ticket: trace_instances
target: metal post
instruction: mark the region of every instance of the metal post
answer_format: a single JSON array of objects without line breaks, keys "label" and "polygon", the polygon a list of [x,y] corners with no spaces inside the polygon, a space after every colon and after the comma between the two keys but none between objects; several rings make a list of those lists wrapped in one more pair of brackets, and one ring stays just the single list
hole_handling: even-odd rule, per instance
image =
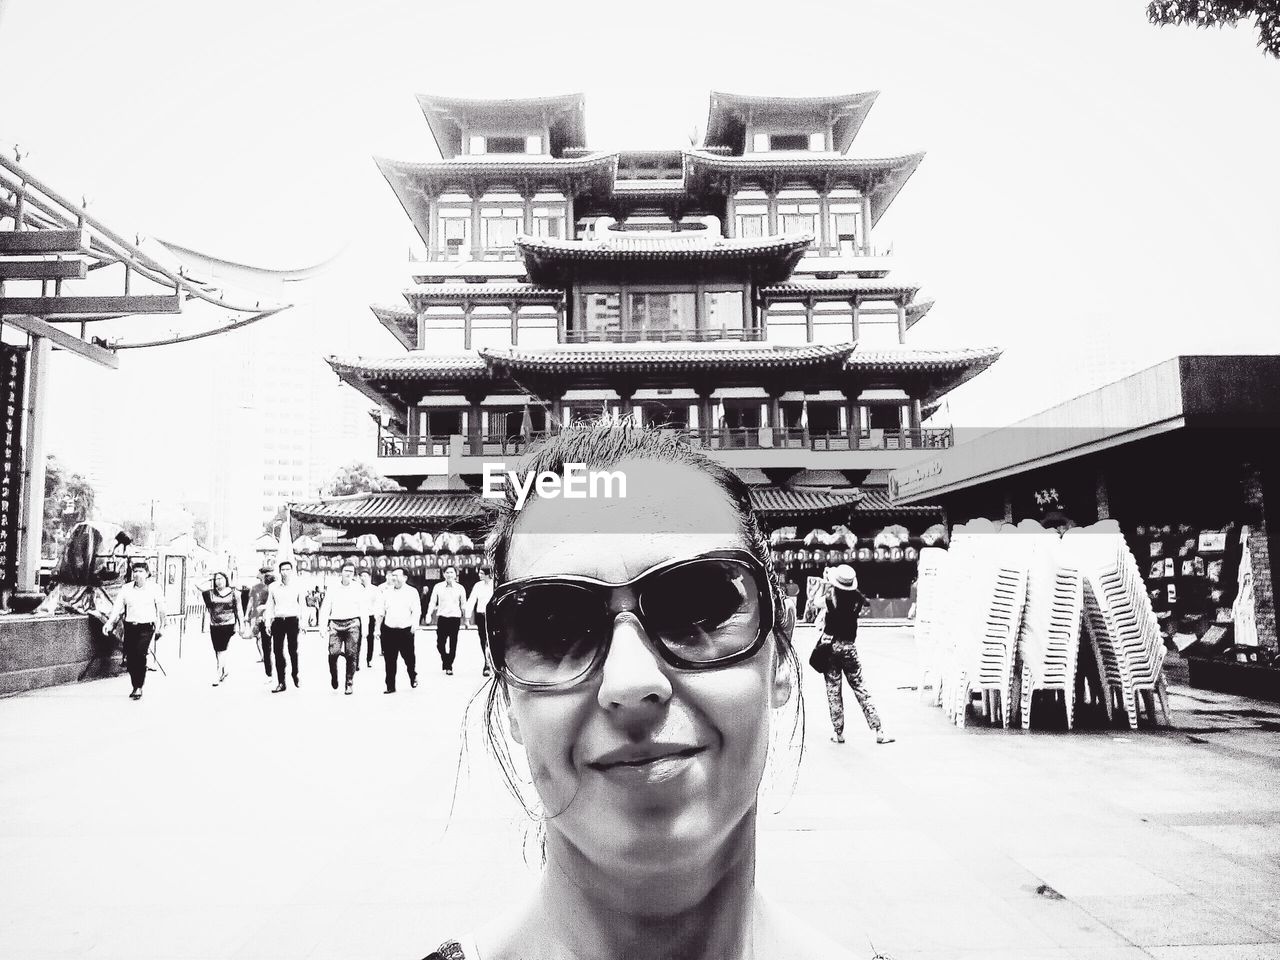
[{"label": "metal post", "polygon": [[24,413],[25,429],[22,510],[19,526],[20,545],[16,583],[20,591],[37,591],[42,545],[44,493],[46,475],[43,415],[47,393],[47,368],[51,352],[50,342],[45,338],[32,336],[27,361],[27,389]]}]

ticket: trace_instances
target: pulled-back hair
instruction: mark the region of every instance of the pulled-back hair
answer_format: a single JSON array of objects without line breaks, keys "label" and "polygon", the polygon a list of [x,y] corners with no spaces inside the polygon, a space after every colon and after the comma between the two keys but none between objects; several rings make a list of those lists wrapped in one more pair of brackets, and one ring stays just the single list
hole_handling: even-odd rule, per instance
[{"label": "pulled-back hair", "polygon": [[[757,558],[766,571],[775,612],[774,633],[778,657],[790,664],[797,713],[790,736],[793,746],[798,732],[803,750],[803,708],[800,691],[800,663],[789,638],[793,624],[781,585],[773,567],[770,546],[753,511],[749,488],[735,473],[667,431],[641,426],[628,418],[619,420],[603,419],[565,424],[561,431],[535,444],[518,465],[517,473],[537,475],[552,474],[564,477],[567,465],[582,466],[589,471],[609,471],[628,461],[686,466],[709,477],[730,503],[739,522],[739,530],[747,549]],[[506,699],[502,680],[496,673],[488,689],[484,713],[484,737],[486,745],[498,762],[508,788],[532,816],[536,808],[518,787],[520,777],[505,737],[499,733]],[[514,489],[506,483],[503,498],[481,501],[492,514],[492,527],[485,543],[488,559],[497,585],[509,579],[508,569],[511,544],[520,516]],[[536,489],[529,488],[528,500],[536,499]]]}]

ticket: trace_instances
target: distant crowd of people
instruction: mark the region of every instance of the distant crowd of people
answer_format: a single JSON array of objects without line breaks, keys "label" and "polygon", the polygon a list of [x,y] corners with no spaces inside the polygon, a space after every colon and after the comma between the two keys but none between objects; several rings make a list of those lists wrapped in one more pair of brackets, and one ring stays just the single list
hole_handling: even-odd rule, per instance
[{"label": "distant crowd of people", "polygon": [[[445,567],[442,581],[420,592],[408,582],[408,571],[402,566],[391,567],[383,584],[373,585],[371,570],[344,563],[337,582],[304,590],[291,561],[283,560],[275,568],[263,567],[247,595],[233,588],[226,573],[216,572],[203,596],[216,665],[215,688],[228,679],[225,657],[233,635],[256,640],[266,677],[277,680],[272,693],[286,692],[288,677],[296,689],[300,684],[298,641],[304,622],[316,626],[327,639],[330,686],[351,695],[362,660],[371,669],[376,648],[383,654],[386,694],[395,693],[399,664],[403,662],[411,688],[418,684],[415,630],[434,621],[442,673],[452,676],[461,627],[468,622],[476,628],[484,661],[483,676],[490,676],[486,611],[494,587],[489,569],[482,569],[470,593],[459,583],[456,567]],[[123,621],[125,659],[132,683],[131,699],[140,700],[147,670],[147,655],[153,641],[161,636],[166,618],[160,588],[150,580],[150,569],[144,561],[131,565],[131,583],[120,590],[105,628],[109,634]]]}]

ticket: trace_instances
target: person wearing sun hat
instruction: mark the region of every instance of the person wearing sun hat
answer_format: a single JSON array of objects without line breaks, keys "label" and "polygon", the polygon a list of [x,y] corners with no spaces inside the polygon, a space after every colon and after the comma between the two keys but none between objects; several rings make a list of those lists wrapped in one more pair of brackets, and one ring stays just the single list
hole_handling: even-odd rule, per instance
[{"label": "person wearing sun hat", "polygon": [[830,642],[831,651],[825,676],[829,710],[834,732],[832,740],[837,743],[844,743],[843,681],[847,680],[862,709],[869,727],[876,735],[877,744],[893,743],[894,738],[886,733],[864,680],[856,646],[859,613],[869,604],[866,598],[859,590],[856,572],[848,563],[826,569],[824,576],[831,589],[825,603],[824,635],[819,642]]}]

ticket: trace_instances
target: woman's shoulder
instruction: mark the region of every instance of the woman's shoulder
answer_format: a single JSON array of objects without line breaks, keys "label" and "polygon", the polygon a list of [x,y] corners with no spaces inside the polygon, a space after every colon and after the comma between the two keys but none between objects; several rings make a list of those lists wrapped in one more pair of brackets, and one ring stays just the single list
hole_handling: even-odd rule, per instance
[{"label": "woman's shoulder", "polygon": [[479,960],[474,957],[468,957],[458,940],[448,940],[427,956],[424,960]]}]

